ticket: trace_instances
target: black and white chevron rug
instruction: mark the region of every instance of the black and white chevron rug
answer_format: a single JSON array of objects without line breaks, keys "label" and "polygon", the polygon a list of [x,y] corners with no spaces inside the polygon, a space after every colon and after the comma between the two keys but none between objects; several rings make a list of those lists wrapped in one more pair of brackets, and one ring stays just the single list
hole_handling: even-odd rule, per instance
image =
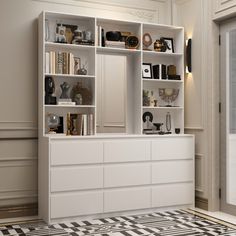
[{"label": "black and white chevron rug", "polygon": [[48,225],[41,221],[20,223],[11,225],[6,225],[0,226],[0,236],[12,235],[17,236],[57,236],[55,235],[64,236],[81,236],[85,235],[98,236],[106,236],[110,235],[119,236],[140,236],[144,235],[163,236],[214,236],[218,235],[229,236],[236,236],[236,225],[230,224],[202,214],[189,210],[172,210],[174,211],[156,212],[148,214],[115,217],[96,219],[89,221],[64,222],[52,225]]}]

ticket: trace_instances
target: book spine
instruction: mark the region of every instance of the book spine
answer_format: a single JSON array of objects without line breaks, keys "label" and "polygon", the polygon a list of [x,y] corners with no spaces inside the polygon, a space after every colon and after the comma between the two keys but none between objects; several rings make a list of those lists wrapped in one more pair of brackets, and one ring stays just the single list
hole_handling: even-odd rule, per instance
[{"label": "book spine", "polygon": [[59,74],[63,74],[63,57],[62,52],[58,52],[58,72]]},{"label": "book spine", "polygon": [[58,70],[58,52],[55,52],[55,73],[58,74],[59,73]]},{"label": "book spine", "polygon": [[94,135],[94,115],[93,114],[89,114],[88,117],[88,135]]},{"label": "book spine", "polygon": [[66,54],[67,53],[63,52],[63,74],[66,74]]},{"label": "book spine", "polygon": [[83,114],[82,117],[83,115],[83,135],[85,136],[88,134],[87,131],[88,133],[87,128],[87,114]]},{"label": "book spine", "polygon": [[55,74],[55,53],[53,50],[52,55],[52,59],[51,57],[52,64],[51,62],[52,68],[51,73],[54,74]]},{"label": "book spine", "polygon": [[78,122],[77,126],[78,130],[78,135],[82,135],[83,123],[83,118],[82,114],[78,114],[77,118],[78,116],[77,122]]},{"label": "book spine", "polygon": [[102,43],[102,45],[100,46],[105,47],[105,33],[103,27],[102,30],[100,31],[102,31],[101,35],[102,39],[101,37]]},{"label": "book spine", "polygon": [[51,53],[47,52],[45,54],[45,73],[49,74],[50,72],[50,54]]}]

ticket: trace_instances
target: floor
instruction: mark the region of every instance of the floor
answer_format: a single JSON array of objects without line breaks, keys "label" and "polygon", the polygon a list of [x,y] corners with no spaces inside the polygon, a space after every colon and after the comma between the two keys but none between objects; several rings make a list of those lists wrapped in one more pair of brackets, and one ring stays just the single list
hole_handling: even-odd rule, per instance
[{"label": "floor", "polygon": [[[152,212],[147,214],[135,215],[123,215],[116,217],[97,219],[90,221],[62,222],[58,224],[48,225],[41,221],[36,220],[0,226],[0,236],[31,236],[35,235],[42,236],[52,235],[71,236],[99,235],[104,236],[112,235],[117,236],[140,236],[144,235],[169,236],[186,236],[190,235],[201,236],[214,236],[218,235],[231,236],[236,236],[236,217],[231,217],[231,216],[218,213],[212,215],[213,217],[207,216],[205,211],[199,210],[200,211],[190,210],[171,210],[160,212]],[[233,224],[226,223],[225,220],[230,220]],[[214,217],[218,216],[222,218],[222,220],[214,218]]]}]

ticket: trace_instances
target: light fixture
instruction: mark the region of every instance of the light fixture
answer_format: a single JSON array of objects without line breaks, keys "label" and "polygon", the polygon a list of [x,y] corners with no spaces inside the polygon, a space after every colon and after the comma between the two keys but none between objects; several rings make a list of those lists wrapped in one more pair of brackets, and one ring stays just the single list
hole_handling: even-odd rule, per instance
[{"label": "light fixture", "polygon": [[191,38],[187,40],[186,43],[186,71],[187,73],[191,73],[192,71],[192,54],[191,56],[192,52],[191,54],[192,43],[192,39]]}]

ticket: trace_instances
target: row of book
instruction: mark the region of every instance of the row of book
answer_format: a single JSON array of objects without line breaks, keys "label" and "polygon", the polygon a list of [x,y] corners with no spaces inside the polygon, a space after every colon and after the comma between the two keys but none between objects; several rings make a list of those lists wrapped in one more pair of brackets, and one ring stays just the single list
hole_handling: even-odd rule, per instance
[{"label": "row of book", "polygon": [[90,135],[94,135],[95,131],[94,130],[94,114],[82,114],[68,113],[67,116],[67,135],[84,135],[82,136]]},{"label": "row of book", "polygon": [[45,73],[56,74],[74,74],[75,68],[75,58],[73,54],[68,52],[61,52],[49,51],[51,52],[46,52],[45,57]]}]

